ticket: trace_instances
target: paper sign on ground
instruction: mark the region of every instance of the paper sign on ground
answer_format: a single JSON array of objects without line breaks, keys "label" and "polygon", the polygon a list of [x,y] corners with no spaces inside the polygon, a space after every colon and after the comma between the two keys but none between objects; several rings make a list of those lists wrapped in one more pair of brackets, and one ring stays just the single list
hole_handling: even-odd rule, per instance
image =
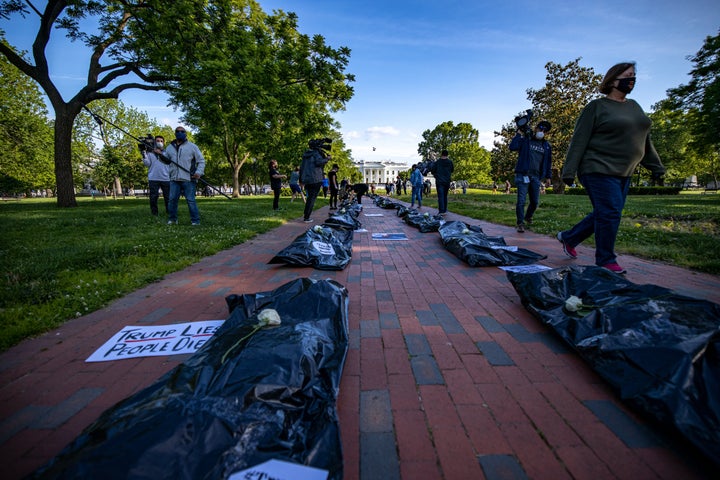
[{"label": "paper sign on ground", "polygon": [[191,322],[169,325],[143,326],[127,326],[112,337],[89,357],[85,362],[97,362],[151,356],[162,356],[195,353],[200,347],[206,343],[224,322],[224,320],[210,320],[206,321]]},{"label": "paper sign on ground", "polygon": [[369,217],[383,217],[384,215],[380,213],[364,213],[364,216]]},{"label": "paper sign on ground", "polygon": [[229,480],[322,480],[326,480],[328,475],[328,471],[320,469],[278,460],[270,460],[256,466],[230,475]]},{"label": "paper sign on ground", "polygon": [[372,240],[407,240],[406,233],[372,233]]},{"label": "paper sign on ground", "polygon": [[505,271],[510,271],[520,273],[534,273],[550,269],[552,268],[547,266],[541,265],[526,265],[524,266],[503,266],[497,267]]}]

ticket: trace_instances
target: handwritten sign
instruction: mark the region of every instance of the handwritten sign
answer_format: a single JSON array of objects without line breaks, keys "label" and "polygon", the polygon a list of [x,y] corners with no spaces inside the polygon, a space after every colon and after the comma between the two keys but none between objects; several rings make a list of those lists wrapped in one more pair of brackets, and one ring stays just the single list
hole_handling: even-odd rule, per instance
[{"label": "handwritten sign", "polygon": [[204,321],[158,326],[126,326],[112,337],[89,357],[85,361],[92,362],[108,361],[150,356],[162,356],[194,353],[209,340],[225,320],[209,320]]},{"label": "handwritten sign", "polygon": [[326,470],[319,469],[312,467],[291,463],[279,460],[270,460],[259,465],[230,475],[229,480],[326,480],[328,475]]}]

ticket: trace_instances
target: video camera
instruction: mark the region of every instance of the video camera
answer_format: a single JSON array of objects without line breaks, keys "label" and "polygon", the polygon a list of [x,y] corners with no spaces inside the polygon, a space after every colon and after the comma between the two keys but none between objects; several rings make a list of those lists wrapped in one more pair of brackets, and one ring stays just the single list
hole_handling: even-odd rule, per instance
[{"label": "video camera", "polygon": [[426,176],[431,171],[433,167],[435,162],[431,160],[426,160],[426,161],[416,164],[423,176]]},{"label": "video camera", "polygon": [[155,139],[149,132],[145,137],[141,139],[141,141],[138,145],[140,152],[153,152],[155,149]]},{"label": "video camera", "polygon": [[530,124],[533,116],[533,112],[531,109],[527,109],[524,115],[520,115],[515,117],[514,121],[516,125],[518,131],[524,133],[524,134],[528,132],[530,128]]},{"label": "video camera", "polygon": [[331,150],[332,139],[328,138],[323,138],[319,139],[313,139],[308,142],[308,145],[310,149],[321,151],[321,150],[327,153],[329,153]]}]

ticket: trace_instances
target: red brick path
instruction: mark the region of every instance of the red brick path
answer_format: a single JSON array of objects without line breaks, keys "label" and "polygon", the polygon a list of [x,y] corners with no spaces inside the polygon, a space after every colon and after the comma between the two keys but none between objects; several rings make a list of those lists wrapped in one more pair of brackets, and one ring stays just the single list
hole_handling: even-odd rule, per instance
[{"label": "red brick path", "polygon": [[[150,325],[227,318],[226,294],[270,290],[297,277],[333,278],[349,289],[350,344],[339,399],[346,479],[474,479],[491,478],[686,479],[710,477],[709,466],[690,447],[663,434],[622,405],[605,383],[521,306],[519,298],[499,268],[470,268],[443,248],[437,233],[422,233],[404,224],[392,210],[381,210],[366,200],[365,213],[383,213],[382,217],[359,216],[369,232],[355,234],[352,263],[342,272],[325,272],[266,264],[271,257],[309,227],[298,220],[193,265],[89,315],[67,322],[63,327],[23,343],[0,355],[0,459],[7,479],[20,478],[47,462],[103,411],[151,383],[187,357],[159,357],[86,364],[83,360],[126,324]],[[720,303],[720,278],[623,255],[618,260],[629,271],[628,278],[634,282],[662,285],[691,296]],[[508,242],[549,256],[542,263],[555,268],[573,262],[564,256],[556,239],[473,220],[450,213],[448,219],[481,225],[488,235],[503,235]],[[409,241],[373,241],[371,232],[405,232]],[[593,264],[593,250],[579,246],[577,264]],[[318,224],[327,214],[326,206],[313,214]]]}]

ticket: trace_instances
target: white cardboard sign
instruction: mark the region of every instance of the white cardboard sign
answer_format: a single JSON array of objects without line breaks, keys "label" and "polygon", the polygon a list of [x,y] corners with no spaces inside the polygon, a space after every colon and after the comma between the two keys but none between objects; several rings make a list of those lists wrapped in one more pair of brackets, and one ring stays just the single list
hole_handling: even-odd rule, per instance
[{"label": "white cardboard sign", "polygon": [[200,347],[206,343],[224,322],[224,320],[210,320],[169,325],[143,326],[127,326],[122,329],[86,359],[86,362],[98,362],[150,356],[162,356],[195,353]]}]

